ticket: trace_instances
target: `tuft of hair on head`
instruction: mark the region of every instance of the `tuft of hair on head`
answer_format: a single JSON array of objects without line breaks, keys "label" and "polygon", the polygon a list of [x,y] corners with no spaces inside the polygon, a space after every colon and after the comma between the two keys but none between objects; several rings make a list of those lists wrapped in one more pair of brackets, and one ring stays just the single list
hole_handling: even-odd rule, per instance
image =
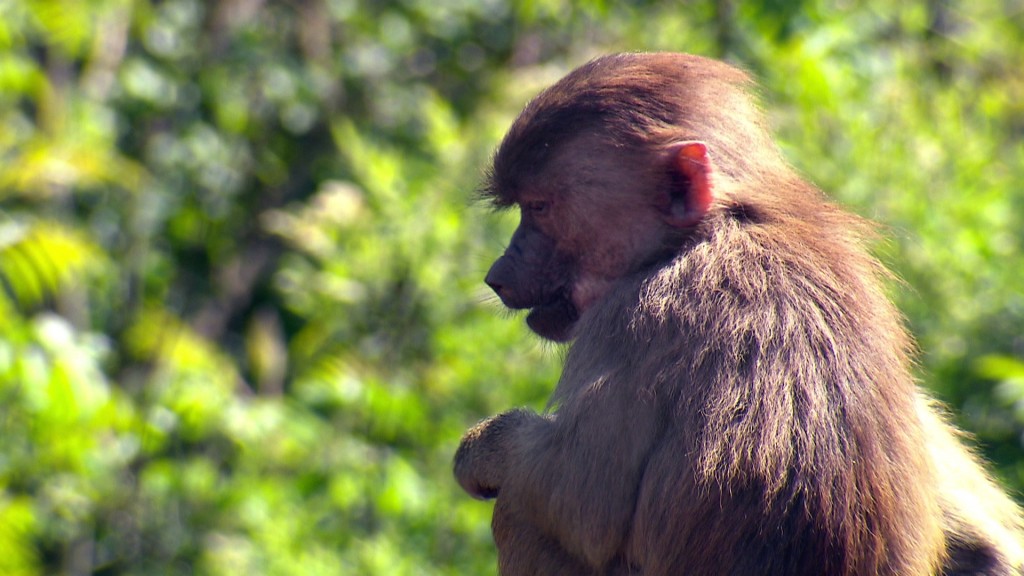
[{"label": "tuft of hair on head", "polygon": [[765,175],[786,165],[768,130],[754,93],[755,84],[747,73],[724,63],[694,55],[671,53],[621,53],[599,57],[577,68],[530,101],[515,121],[495,153],[480,196],[498,207],[513,205],[516,193],[526,179],[543,172],[553,154],[569,140],[586,131],[598,134],[614,145],[642,150],[655,150],[679,141],[694,140],[705,142],[716,162],[716,169],[722,177],[747,183],[764,179]]}]

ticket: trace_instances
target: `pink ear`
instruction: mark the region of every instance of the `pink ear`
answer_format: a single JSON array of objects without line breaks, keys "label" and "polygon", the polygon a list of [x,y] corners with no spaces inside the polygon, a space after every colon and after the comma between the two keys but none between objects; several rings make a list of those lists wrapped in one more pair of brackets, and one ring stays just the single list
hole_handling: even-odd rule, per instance
[{"label": "pink ear", "polygon": [[706,145],[698,141],[688,141],[675,144],[671,149],[671,168],[683,176],[688,185],[687,189],[670,191],[671,200],[664,220],[673,227],[686,228],[694,226],[703,218],[710,208],[713,198],[711,179],[712,168]]}]

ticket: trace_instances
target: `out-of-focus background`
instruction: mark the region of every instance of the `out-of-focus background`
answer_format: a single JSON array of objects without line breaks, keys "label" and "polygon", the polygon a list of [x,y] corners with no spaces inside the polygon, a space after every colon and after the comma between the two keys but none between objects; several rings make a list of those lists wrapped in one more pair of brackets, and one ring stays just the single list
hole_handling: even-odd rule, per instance
[{"label": "out-of-focus background", "polygon": [[559,373],[560,350],[530,335],[520,318],[503,312],[480,281],[516,221],[474,203],[474,190],[503,131],[531,95],[592,55],[621,50],[681,50],[728,59],[762,79],[764,101],[787,156],[801,171],[853,210],[884,223],[888,237],[876,250],[904,281],[891,289],[921,346],[919,379],[950,406],[1004,482],[1018,492],[1024,485],[1024,6],[1020,0],[950,1],[708,0],[631,2],[547,0],[0,0],[0,574],[456,575],[493,573],[495,559],[489,531],[490,506],[462,495],[450,476],[451,455],[463,430],[478,419],[518,404],[541,408]]}]

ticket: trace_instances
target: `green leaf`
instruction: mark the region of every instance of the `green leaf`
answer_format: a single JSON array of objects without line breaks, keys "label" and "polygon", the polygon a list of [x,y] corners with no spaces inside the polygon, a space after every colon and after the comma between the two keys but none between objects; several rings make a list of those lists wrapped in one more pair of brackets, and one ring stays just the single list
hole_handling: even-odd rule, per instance
[{"label": "green leaf", "polygon": [[40,221],[29,224],[7,221],[0,224],[0,277],[21,306],[30,307],[38,305],[46,298],[51,298],[69,286],[81,284],[83,279],[96,270],[99,263],[106,259],[103,251],[83,235],[66,226],[54,222]]}]

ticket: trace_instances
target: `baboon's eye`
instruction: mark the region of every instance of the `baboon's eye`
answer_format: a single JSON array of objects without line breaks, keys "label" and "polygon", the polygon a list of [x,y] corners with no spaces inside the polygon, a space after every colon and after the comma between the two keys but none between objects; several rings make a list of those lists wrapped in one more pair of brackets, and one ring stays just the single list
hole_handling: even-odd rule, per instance
[{"label": "baboon's eye", "polygon": [[550,203],[545,201],[533,201],[522,204],[524,211],[534,216],[541,216],[547,213],[550,207]]}]

